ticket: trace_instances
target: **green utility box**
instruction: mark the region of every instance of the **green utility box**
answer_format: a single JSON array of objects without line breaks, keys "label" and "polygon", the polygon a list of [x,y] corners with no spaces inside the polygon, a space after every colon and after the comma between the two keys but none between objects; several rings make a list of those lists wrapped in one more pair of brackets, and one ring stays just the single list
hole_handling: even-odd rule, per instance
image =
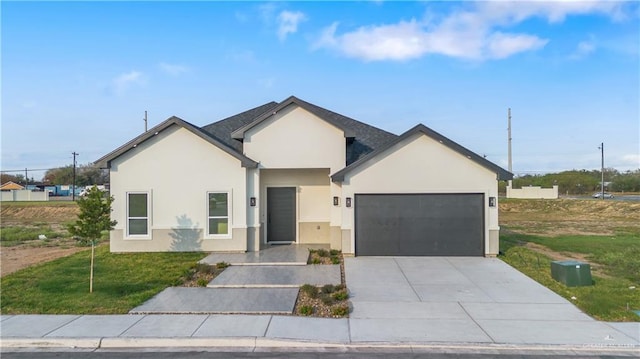
[{"label": "green utility box", "polygon": [[569,287],[582,286],[589,286],[593,284],[590,269],[590,264],[576,261],[553,261],[551,264],[551,273],[553,278]]}]

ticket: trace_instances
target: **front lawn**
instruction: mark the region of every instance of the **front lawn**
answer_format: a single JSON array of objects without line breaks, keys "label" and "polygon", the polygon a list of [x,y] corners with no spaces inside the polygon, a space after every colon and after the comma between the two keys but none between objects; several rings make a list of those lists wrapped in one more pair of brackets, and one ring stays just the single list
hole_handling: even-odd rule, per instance
[{"label": "front lawn", "polygon": [[94,281],[94,293],[89,293],[90,249],[69,256],[28,268],[1,278],[0,308],[2,314],[117,314],[125,313],[149,299],[167,287],[180,284],[200,259],[204,258],[205,253],[137,253],[115,254],[109,252],[109,247],[105,245],[96,248]]},{"label": "front lawn", "polygon": [[[570,301],[589,315],[599,320],[608,321],[640,321],[640,317],[633,313],[632,310],[640,310],[640,241],[637,232],[631,233],[623,231],[613,236],[586,236],[572,235],[548,237],[511,233],[507,232],[501,236],[502,259],[517,269]],[[568,287],[554,280],[551,275],[551,254],[556,257],[583,259],[591,264],[594,283],[592,286],[576,287]],[[597,266],[597,274],[594,274],[593,266]],[[531,242],[543,247],[530,246]]]}]

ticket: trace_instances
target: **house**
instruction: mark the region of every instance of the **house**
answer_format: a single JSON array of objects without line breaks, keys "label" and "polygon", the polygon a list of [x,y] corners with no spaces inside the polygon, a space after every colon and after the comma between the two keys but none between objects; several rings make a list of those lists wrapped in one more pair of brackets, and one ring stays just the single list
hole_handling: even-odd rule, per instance
[{"label": "house", "polygon": [[322,243],[352,255],[435,255],[493,256],[498,253],[498,181],[512,179],[512,174],[423,125],[419,125],[398,136],[294,97],[290,97],[279,103],[271,102],[200,128],[177,117],[170,118],[98,160],[97,165],[110,171],[111,193],[114,197],[112,217],[118,223],[110,235],[111,250],[115,252],[177,251],[257,251],[269,244],[294,243]]},{"label": "house", "polygon": [[21,190],[25,189],[24,186],[15,183],[11,181],[8,181],[0,186],[0,190],[3,191],[17,190]]}]

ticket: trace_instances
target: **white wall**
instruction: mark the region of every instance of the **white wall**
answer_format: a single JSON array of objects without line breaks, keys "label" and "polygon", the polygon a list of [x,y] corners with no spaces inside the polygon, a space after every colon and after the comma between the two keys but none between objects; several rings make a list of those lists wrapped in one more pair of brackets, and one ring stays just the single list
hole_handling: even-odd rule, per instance
[{"label": "white wall", "polygon": [[[426,136],[417,134],[412,137],[381,154],[372,161],[362,165],[346,176],[342,186],[342,200],[347,197],[354,198],[354,193],[482,193],[485,197],[485,252],[492,254],[489,247],[498,243],[490,243],[490,237],[489,232],[499,230],[498,221],[498,206],[488,207],[488,197],[498,197],[496,174],[436,141]],[[355,240],[353,228],[354,216],[354,207],[348,208],[342,205],[342,229],[351,231],[351,248],[353,249]]]},{"label": "white wall", "polygon": [[10,191],[2,191],[0,200],[4,202],[17,201],[49,201],[49,191],[42,191],[20,190],[12,190]]},{"label": "white wall", "polygon": [[275,169],[310,168],[329,168],[332,174],[345,167],[346,157],[346,141],[343,131],[301,108],[296,105],[291,105],[245,133],[244,142],[244,151],[246,156],[260,163],[261,168]]},{"label": "white wall", "polygon": [[[247,185],[245,174],[246,170],[237,159],[184,128],[174,125],[114,160],[110,171],[111,181],[111,193],[114,197],[112,218],[118,221],[112,236],[112,251],[139,250],[160,251],[169,250],[172,238],[168,237],[172,230],[194,228],[201,231],[201,237],[205,236],[207,223],[207,191],[230,191],[232,203],[232,217],[230,225],[233,229],[246,229],[247,225],[246,193]],[[160,234],[151,240],[118,238],[126,234],[126,192],[142,191],[151,193],[151,229]],[[246,250],[246,238],[202,239],[201,250]]]},{"label": "white wall", "polygon": [[532,199],[555,199],[559,198],[558,190],[558,186],[556,185],[551,188],[542,188],[539,186],[531,186],[523,187],[520,189],[514,189],[509,186],[506,187],[506,197],[509,198]]}]

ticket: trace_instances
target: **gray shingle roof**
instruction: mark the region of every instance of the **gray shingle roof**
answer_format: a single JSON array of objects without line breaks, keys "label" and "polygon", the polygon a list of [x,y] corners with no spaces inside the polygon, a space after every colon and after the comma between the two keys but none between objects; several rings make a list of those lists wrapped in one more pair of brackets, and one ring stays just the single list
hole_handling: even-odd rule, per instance
[{"label": "gray shingle roof", "polygon": [[202,127],[202,130],[208,133],[237,151],[243,154],[242,146],[242,142],[234,139],[231,137],[231,133],[238,129],[251,123],[261,115],[271,110],[279,104],[275,102],[270,102],[265,104],[226,118]]},{"label": "gray shingle roof", "polygon": [[232,134],[237,131],[242,134],[244,129],[250,128],[254,123],[262,121],[267,118],[269,113],[275,109],[290,103],[298,104],[326,121],[345,130],[348,138],[346,149],[346,165],[353,163],[364,155],[389,142],[398,137],[393,134],[342,115],[291,96],[280,103],[271,102],[211,124],[202,127],[202,129],[241,153],[242,153],[242,140],[234,139]]}]

